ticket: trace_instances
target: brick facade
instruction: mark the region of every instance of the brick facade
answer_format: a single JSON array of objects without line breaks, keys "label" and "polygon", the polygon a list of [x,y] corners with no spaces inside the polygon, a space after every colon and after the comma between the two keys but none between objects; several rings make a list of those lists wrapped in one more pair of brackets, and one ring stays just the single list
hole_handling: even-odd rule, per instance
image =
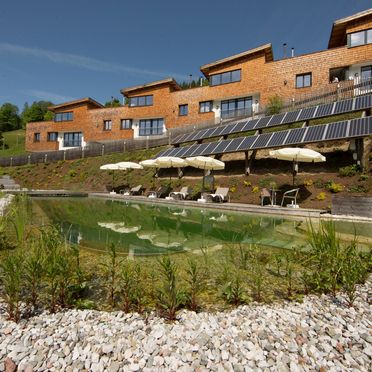
[{"label": "brick facade", "polygon": [[[150,119],[163,118],[166,129],[187,125],[195,126],[199,123],[219,121],[217,112],[223,100],[241,97],[252,97],[264,106],[275,93],[284,99],[291,99],[303,93],[310,93],[329,84],[330,76],[330,69],[349,66],[372,65],[372,44],[349,48],[345,45],[347,33],[372,28],[372,9],[361,17],[343,22],[336,21],[332,30],[330,42],[334,47],[321,51],[273,61],[271,44],[225,59],[200,68],[207,78],[212,74],[241,69],[241,81],[215,86],[204,86],[181,91],[173,79],[168,79],[139,87],[130,88],[122,91],[126,98],[149,95],[153,95],[153,106],[131,107],[127,105],[114,108],[104,108],[93,100],[87,99],[56,106],[52,109],[55,113],[72,111],[74,116],[71,122],[56,122],[52,121],[26,124],[26,150],[31,151],[46,151],[60,149],[60,142],[47,142],[47,132],[83,132],[84,143],[132,138],[136,135],[134,129],[120,129],[121,119],[133,119],[134,128],[138,128],[138,121],[142,119]],[[312,73],[312,83],[310,87],[296,89],[296,74]],[[213,101],[213,112],[199,113],[199,102]],[[188,104],[188,115],[179,116],[179,105]],[[112,120],[112,130],[104,131],[104,120]],[[40,133],[40,142],[34,142],[35,133]]]}]

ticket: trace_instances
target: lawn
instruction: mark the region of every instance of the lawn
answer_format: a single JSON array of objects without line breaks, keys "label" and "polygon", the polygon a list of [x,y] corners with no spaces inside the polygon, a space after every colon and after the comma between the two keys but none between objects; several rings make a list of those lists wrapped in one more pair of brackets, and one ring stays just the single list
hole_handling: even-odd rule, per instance
[{"label": "lawn", "polygon": [[6,148],[0,147],[0,157],[10,156],[17,155],[26,154],[25,145],[25,130],[21,129],[7,132],[3,132],[4,142],[4,146],[8,145],[8,148]]}]

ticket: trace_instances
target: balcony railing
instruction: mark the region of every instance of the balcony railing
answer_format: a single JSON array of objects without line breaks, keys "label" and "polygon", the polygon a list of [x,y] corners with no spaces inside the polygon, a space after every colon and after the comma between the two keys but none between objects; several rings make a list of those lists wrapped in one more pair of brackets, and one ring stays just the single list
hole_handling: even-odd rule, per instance
[{"label": "balcony railing", "polygon": [[250,107],[248,108],[239,109],[225,110],[221,111],[221,118],[224,119],[235,118],[240,117],[244,117],[251,116],[252,114],[252,108]]}]

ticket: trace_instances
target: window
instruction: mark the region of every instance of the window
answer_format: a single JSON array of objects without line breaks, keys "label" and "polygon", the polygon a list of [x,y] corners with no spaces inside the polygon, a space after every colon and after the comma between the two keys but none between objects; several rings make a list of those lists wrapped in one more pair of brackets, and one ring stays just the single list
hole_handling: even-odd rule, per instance
[{"label": "window", "polygon": [[122,119],[121,122],[121,130],[127,129],[131,129],[132,127],[132,119]]},{"label": "window", "polygon": [[40,133],[34,133],[34,142],[40,142],[40,137],[41,139],[40,134]]},{"label": "window", "polygon": [[144,136],[159,135],[163,134],[163,130],[164,120],[162,119],[150,119],[146,120],[140,120],[139,123],[139,136]]},{"label": "window", "polygon": [[112,121],[110,120],[104,120],[104,128],[103,126],[104,131],[111,131],[112,129]]},{"label": "window", "polygon": [[64,147],[80,147],[82,143],[82,133],[80,132],[66,132],[68,133],[64,133],[64,141],[63,143]]},{"label": "window", "polygon": [[152,106],[153,104],[153,95],[148,95],[146,96],[141,96],[133,97],[129,98],[129,107],[146,106]]},{"label": "window", "polygon": [[47,141],[52,142],[56,142],[58,137],[58,133],[56,132],[48,132],[47,135]]},{"label": "window", "polygon": [[354,47],[372,43],[372,29],[367,29],[369,30],[365,30],[348,34],[347,37],[347,43],[349,47]]},{"label": "window", "polygon": [[296,75],[296,88],[300,88],[309,87],[312,85],[312,73],[305,73],[307,74],[302,74]]},{"label": "window", "polygon": [[224,118],[234,117],[241,116],[248,116],[252,114],[252,98],[251,96],[249,97],[245,97],[236,99],[226,100],[221,102],[221,117]]},{"label": "window", "polygon": [[188,115],[188,104],[183,104],[185,105],[179,105],[179,116],[184,116]]},{"label": "window", "polygon": [[211,112],[212,110],[212,101],[207,101],[205,102],[200,102],[199,105],[199,111],[200,113],[204,113]]},{"label": "window", "polygon": [[211,75],[210,78],[210,85],[213,86],[225,84],[235,82],[237,82],[241,80],[241,70],[239,69],[240,70],[235,70],[223,73]]},{"label": "window", "polygon": [[73,112],[59,112],[61,113],[56,113],[54,117],[54,121],[56,122],[67,121],[72,121],[73,119]]}]

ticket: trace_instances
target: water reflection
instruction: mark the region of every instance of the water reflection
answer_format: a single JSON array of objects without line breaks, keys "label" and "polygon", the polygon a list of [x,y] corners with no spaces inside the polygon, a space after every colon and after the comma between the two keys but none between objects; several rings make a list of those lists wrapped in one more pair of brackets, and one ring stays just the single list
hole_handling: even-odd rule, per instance
[{"label": "water reflection", "polygon": [[[108,244],[115,243],[119,250],[130,255],[152,255],[199,250],[201,248],[223,247],[234,243],[268,245],[286,248],[305,244],[303,239],[294,238],[290,233],[295,228],[292,221],[271,217],[264,217],[246,214],[215,211],[207,209],[192,209],[163,206],[157,204],[135,203],[85,198],[63,199],[51,198],[33,200],[53,223],[59,225],[63,234],[69,242],[81,245],[88,248],[98,250],[105,250]],[[282,232],[278,233],[278,226],[282,227]],[[283,230],[289,233],[283,234]]]}]

